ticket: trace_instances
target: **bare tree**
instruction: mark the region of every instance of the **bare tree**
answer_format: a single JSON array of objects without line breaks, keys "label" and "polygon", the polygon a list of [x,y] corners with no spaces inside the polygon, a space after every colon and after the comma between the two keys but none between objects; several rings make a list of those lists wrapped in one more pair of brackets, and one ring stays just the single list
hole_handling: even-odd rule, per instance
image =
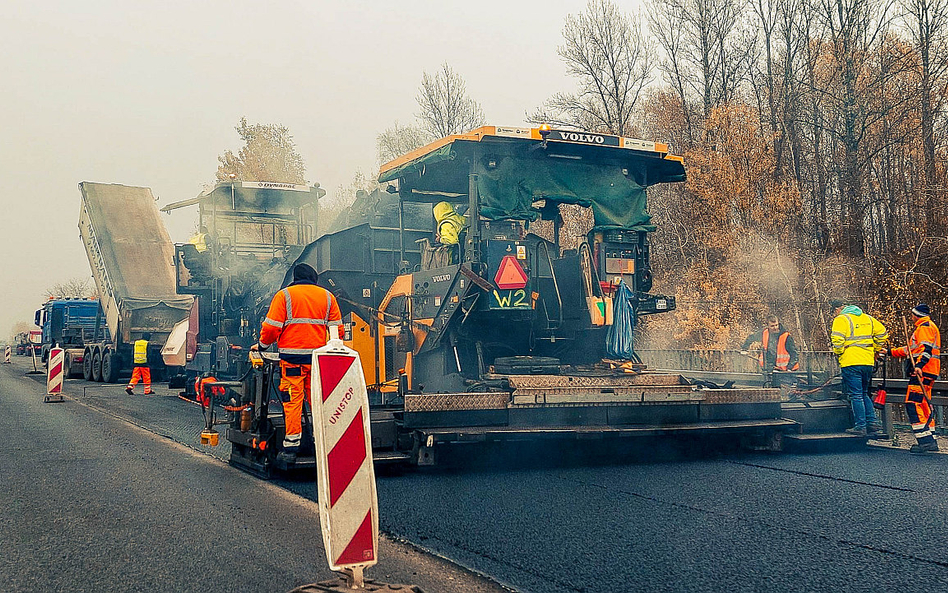
[{"label": "bare tree", "polygon": [[66,299],[81,298],[91,298],[97,295],[96,288],[90,277],[82,278],[76,277],[63,282],[56,283],[47,288],[43,294],[48,298],[62,298]]},{"label": "bare tree", "polygon": [[655,54],[652,44],[643,33],[639,16],[624,15],[610,0],[590,0],[584,13],[567,16],[563,31],[564,45],[558,47],[558,54],[567,66],[567,72],[579,80],[579,89],[574,93],[558,92],[530,117],[531,121],[624,135],[633,134],[633,114],[643,90],[651,80],[655,62]]},{"label": "bare tree", "polygon": [[379,164],[383,164],[395,159],[404,154],[422,146],[435,139],[424,130],[416,126],[408,125],[402,126],[396,121],[394,125],[377,136],[377,151]]},{"label": "bare tree", "polygon": [[888,137],[872,142],[872,129],[891,114],[899,105],[889,101],[887,86],[893,76],[899,73],[900,67],[891,62],[891,55],[883,50],[889,22],[887,0],[816,0],[812,13],[827,52],[820,56],[820,71],[813,91],[819,95],[826,127],[831,131],[838,153],[834,160],[839,187],[838,205],[840,241],[847,255],[862,258],[866,253],[866,230],[869,212],[869,198],[865,189],[867,169],[873,156],[885,147]]},{"label": "bare tree", "polygon": [[930,230],[942,222],[934,219],[939,205],[934,189],[937,185],[936,160],[935,121],[944,108],[946,85],[946,71],[948,67],[948,0],[901,0],[902,21],[917,51],[920,64],[919,97],[919,114],[924,162],[927,222]]},{"label": "bare tree", "polygon": [[683,103],[689,103],[695,95],[703,106],[706,118],[713,107],[730,102],[737,96],[741,83],[745,80],[754,46],[754,32],[749,30],[743,16],[745,0],[651,0],[648,9],[649,26],[664,51],[665,59],[662,68],[671,83],[681,95]]},{"label": "bare tree", "polygon": [[304,183],[305,167],[302,157],[297,153],[295,143],[287,127],[279,124],[249,124],[246,118],[241,118],[239,125],[235,128],[244,144],[236,156],[230,149],[218,157],[219,163],[216,175],[217,181],[228,181],[233,174],[237,180],[254,181],[266,181],[286,183]]},{"label": "bare tree", "polygon": [[654,0],[648,7],[648,19],[650,32],[657,39],[667,58],[659,61],[659,69],[664,75],[666,83],[671,86],[681,106],[683,120],[686,128],[685,133],[689,142],[681,148],[689,148],[696,142],[695,125],[691,113],[689,93],[690,89],[688,65],[682,60],[676,58],[682,53],[686,42],[684,28],[676,25],[683,20],[684,16],[680,14],[681,7],[662,4],[660,0]]},{"label": "bare tree", "polygon": [[483,110],[479,104],[467,96],[465,80],[445,62],[435,75],[424,72],[420,89],[416,98],[420,111],[417,116],[422,129],[435,138],[466,132],[483,125],[485,121]]}]

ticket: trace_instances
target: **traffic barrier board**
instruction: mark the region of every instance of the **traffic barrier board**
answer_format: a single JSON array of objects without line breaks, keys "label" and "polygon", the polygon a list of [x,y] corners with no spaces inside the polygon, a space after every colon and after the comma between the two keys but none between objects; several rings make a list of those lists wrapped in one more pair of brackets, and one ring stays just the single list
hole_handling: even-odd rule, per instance
[{"label": "traffic barrier board", "polygon": [[47,394],[43,401],[50,402],[56,402],[63,401],[62,395],[62,391],[64,376],[64,350],[60,348],[52,348],[48,354],[47,363]]},{"label": "traffic barrier board", "polygon": [[341,340],[331,340],[329,344],[313,352],[311,387],[313,398],[314,432],[316,451],[318,502],[325,551],[332,571],[351,570],[361,576],[362,569],[377,563],[378,537],[378,506],[371,443],[368,397],[361,363],[357,352],[344,346]]}]

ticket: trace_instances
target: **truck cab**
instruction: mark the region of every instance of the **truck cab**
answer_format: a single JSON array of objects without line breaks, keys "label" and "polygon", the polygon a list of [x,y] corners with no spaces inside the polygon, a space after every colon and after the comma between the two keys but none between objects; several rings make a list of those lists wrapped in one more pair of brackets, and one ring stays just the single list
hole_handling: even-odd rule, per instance
[{"label": "truck cab", "polygon": [[81,369],[84,348],[91,339],[96,326],[97,319],[101,319],[100,305],[98,300],[90,299],[60,299],[50,298],[35,312],[34,323],[41,328],[39,332],[41,337],[40,354],[42,362],[47,362],[50,348],[59,347],[66,350],[67,376],[78,374]]}]

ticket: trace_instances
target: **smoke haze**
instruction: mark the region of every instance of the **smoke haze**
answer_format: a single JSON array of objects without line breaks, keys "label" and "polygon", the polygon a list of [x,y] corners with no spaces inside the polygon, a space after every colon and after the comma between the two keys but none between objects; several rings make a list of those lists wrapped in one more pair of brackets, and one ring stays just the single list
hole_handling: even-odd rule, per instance
[{"label": "smoke haze", "polygon": [[[47,286],[91,274],[77,231],[80,180],[151,187],[160,205],[195,196],[214,179],[218,154],[241,147],[234,127],[244,115],[252,122],[280,123],[289,127],[307,167],[306,179],[320,183],[331,196],[360,170],[373,177],[375,170],[376,135],[397,122],[411,121],[418,110],[415,99],[423,73],[447,62],[465,78],[469,95],[481,104],[490,123],[516,125],[553,93],[574,88],[556,54],[565,16],[583,11],[586,0],[510,2],[491,0],[470,4],[407,0],[399,3],[285,2],[263,3],[238,0],[198,2],[176,0],[127,2],[104,0],[96,3],[60,2],[17,3],[6,7],[0,26],[0,71],[4,86],[0,98],[0,171],[4,188],[0,198],[0,340],[5,340],[15,321],[31,320]],[[162,217],[173,240],[184,241],[195,226],[196,208]]]}]

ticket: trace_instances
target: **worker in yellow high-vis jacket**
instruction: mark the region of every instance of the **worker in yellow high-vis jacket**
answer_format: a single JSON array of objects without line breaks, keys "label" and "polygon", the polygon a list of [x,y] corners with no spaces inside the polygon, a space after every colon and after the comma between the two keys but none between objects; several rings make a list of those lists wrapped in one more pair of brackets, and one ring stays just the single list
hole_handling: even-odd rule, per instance
[{"label": "worker in yellow high-vis jacket", "polygon": [[847,305],[842,299],[834,299],[830,305],[836,316],[833,321],[831,337],[833,352],[839,356],[843,389],[851,403],[854,419],[854,427],[846,430],[847,433],[871,437],[882,432],[881,422],[876,417],[870,393],[871,378],[875,363],[876,353],[883,351],[883,347],[888,338],[887,330],[883,324],[854,305]]},{"label": "worker in yellow high-vis jacket", "polygon": [[460,245],[462,234],[466,230],[468,223],[466,217],[458,214],[450,203],[446,202],[440,202],[433,207],[433,214],[436,221],[436,240],[443,245],[451,247],[451,263],[458,263],[460,260]]},{"label": "worker in yellow high-vis jacket", "polygon": [[152,394],[150,368],[148,365],[148,347],[151,336],[148,332],[142,333],[142,338],[134,342],[133,359],[134,366],[131,378],[126,388],[126,392],[132,396],[134,387],[141,379],[144,387],[144,395]]}]

